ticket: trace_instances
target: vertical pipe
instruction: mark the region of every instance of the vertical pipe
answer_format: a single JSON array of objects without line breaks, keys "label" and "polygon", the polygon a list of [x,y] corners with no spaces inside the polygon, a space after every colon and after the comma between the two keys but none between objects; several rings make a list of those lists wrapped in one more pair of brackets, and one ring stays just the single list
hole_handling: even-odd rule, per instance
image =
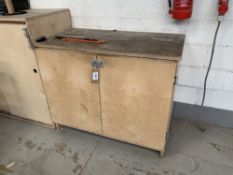
[{"label": "vertical pipe", "polygon": [[7,8],[8,14],[14,14],[15,12],[14,7],[12,1],[13,0],[5,0],[5,4]]}]

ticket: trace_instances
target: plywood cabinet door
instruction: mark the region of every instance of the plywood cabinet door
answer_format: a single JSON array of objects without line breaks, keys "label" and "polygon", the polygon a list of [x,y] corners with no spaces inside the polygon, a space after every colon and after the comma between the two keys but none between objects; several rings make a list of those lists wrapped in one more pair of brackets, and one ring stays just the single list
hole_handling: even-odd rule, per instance
[{"label": "plywood cabinet door", "polygon": [[102,130],[100,111],[100,104],[99,83],[91,83],[91,70],[92,72],[91,62],[95,55],[89,54],[82,54],[78,52],[48,49],[36,49],[36,51],[44,85],[48,99],[50,109],[54,122],[71,127],[77,128],[86,131],[101,134]]},{"label": "plywood cabinet door", "polygon": [[117,139],[142,146],[158,150],[163,151],[166,143],[166,133],[169,126],[171,106],[172,102],[174,77],[176,70],[176,63],[171,61],[136,58],[122,57],[98,56],[98,58],[104,62],[104,68],[101,69],[101,79],[100,83],[103,129],[103,133],[105,136]]}]

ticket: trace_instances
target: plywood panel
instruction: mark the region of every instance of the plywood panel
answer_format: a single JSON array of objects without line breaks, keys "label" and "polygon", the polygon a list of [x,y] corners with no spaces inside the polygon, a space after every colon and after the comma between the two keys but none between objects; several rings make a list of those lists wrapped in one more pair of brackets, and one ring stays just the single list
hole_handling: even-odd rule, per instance
[{"label": "plywood panel", "polygon": [[116,31],[103,30],[83,29],[72,29],[58,35],[59,36],[93,38],[102,40],[106,40],[106,43],[97,45],[93,44],[75,42],[75,43],[70,42],[66,42],[58,38],[54,37],[49,38],[47,41],[39,43],[34,43],[36,47],[49,48],[61,49],[66,50],[72,50],[102,54],[126,56],[131,56],[131,58],[138,57],[155,59],[176,60],[180,60],[182,54],[184,43],[185,35],[181,34],[152,33],[138,32]]},{"label": "plywood panel", "polygon": [[58,50],[48,49],[36,49],[36,51],[41,72],[49,103],[50,108],[54,121],[55,122],[64,125],[80,129],[86,131],[101,134],[102,130],[100,111],[100,103],[99,88],[99,84],[91,83],[91,60],[96,56],[91,54],[83,54],[76,52]]},{"label": "plywood panel", "polygon": [[[1,39],[0,46],[0,99],[1,103],[0,104],[1,110],[8,112],[14,115],[22,117],[28,119],[41,122],[47,124],[52,124],[50,114],[48,108],[47,103],[39,73],[34,52],[30,49],[24,34],[23,29],[27,26],[18,24],[0,24],[0,37]],[[36,74],[33,69],[37,70]]]},{"label": "plywood panel", "polygon": [[48,37],[53,36],[57,34],[65,31],[71,29],[72,26],[70,12],[69,10],[61,10],[52,13],[44,14],[45,15],[31,17],[26,19],[26,21],[28,28],[30,37],[33,43],[34,42],[35,42],[37,38],[43,36]]},{"label": "plywood panel", "polygon": [[27,11],[27,13],[19,15],[7,15],[9,16],[0,15],[0,23],[21,23],[25,24],[27,19],[31,18],[35,18],[40,17],[46,15],[44,16],[51,14],[49,15],[66,10],[67,12],[67,9],[30,9],[25,11]]},{"label": "plywood panel", "polygon": [[99,59],[103,60],[105,66],[101,70],[101,81],[100,85],[101,93],[101,100],[103,124],[103,132],[105,136],[117,139],[142,146],[158,150],[162,152],[164,151],[166,140],[166,134],[170,119],[170,114],[173,90],[173,86],[176,69],[176,62],[170,61],[154,60],[137,58],[133,59],[126,57],[117,57],[99,56]]}]

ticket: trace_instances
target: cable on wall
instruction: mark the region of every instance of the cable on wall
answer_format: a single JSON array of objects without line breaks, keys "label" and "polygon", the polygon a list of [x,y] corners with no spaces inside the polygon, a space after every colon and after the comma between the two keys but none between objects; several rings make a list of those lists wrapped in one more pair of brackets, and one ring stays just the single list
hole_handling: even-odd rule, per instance
[{"label": "cable on wall", "polygon": [[198,128],[199,128],[201,132],[205,132],[206,131],[205,120],[203,115],[202,114],[202,110],[204,106],[206,96],[207,86],[208,79],[209,75],[211,69],[214,56],[216,46],[216,42],[220,26],[221,26],[221,21],[219,18],[218,20],[217,29],[216,27],[213,43],[212,48],[211,55],[207,70],[205,77],[204,84],[203,94],[201,104],[199,108],[198,115],[200,121],[200,125],[199,123]]}]

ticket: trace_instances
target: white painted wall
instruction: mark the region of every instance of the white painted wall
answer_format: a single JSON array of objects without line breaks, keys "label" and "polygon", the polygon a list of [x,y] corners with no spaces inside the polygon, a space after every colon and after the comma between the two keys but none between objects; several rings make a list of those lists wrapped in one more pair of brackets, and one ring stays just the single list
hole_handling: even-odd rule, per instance
[{"label": "white painted wall", "polygon": [[[203,82],[210,56],[214,34],[217,24],[217,4],[218,0],[194,0],[194,7],[193,16],[191,20],[181,22],[175,21],[169,17],[167,0],[48,0],[31,0],[31,4],[32,8],[69,8],[72,14],[73,26],[81,28],[112,29],[132,31],[155,32],[178,33],[183,33],[187,34],[183,57],[178,70],[178,83],[175,90],[175,101],[193,104],[200,104],[202,93]],[[209,75],[208,88],[205,105],[211,107],[229,110],[233,110],[233,0],[230,3],[230,11],[225,17],[220,30],[213,64],[213,68]]]}]

